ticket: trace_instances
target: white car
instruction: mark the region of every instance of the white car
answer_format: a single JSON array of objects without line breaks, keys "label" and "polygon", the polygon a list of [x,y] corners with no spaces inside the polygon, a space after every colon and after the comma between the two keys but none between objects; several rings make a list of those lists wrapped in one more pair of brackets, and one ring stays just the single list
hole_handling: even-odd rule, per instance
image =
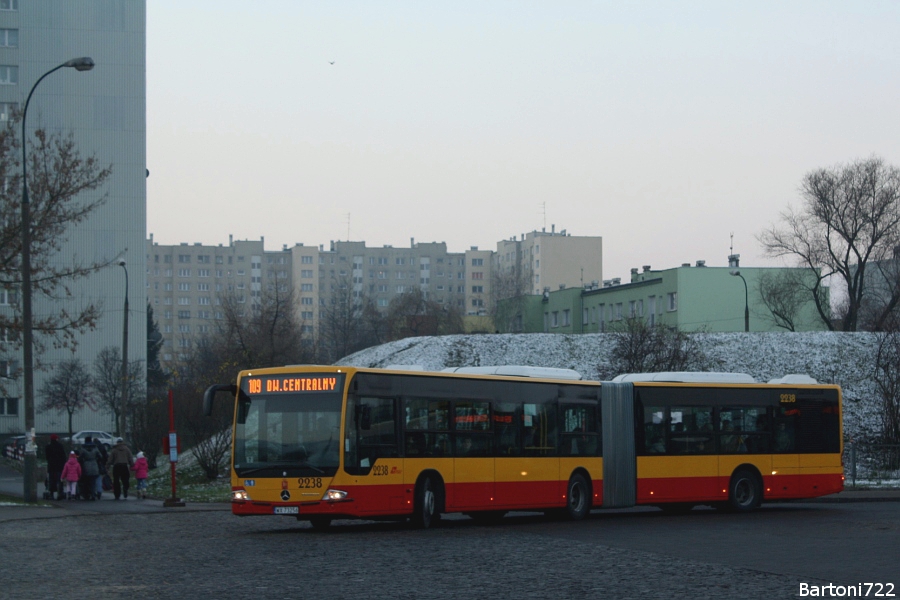
[{"label": "white car", "polygon": [[83,445],[86,437],[90,436],[94,442],[101,444],[108,450],[115,444],[116,437],[107,432],[101,431],[79,431],[72,436],[71,440],[74,445]]}]

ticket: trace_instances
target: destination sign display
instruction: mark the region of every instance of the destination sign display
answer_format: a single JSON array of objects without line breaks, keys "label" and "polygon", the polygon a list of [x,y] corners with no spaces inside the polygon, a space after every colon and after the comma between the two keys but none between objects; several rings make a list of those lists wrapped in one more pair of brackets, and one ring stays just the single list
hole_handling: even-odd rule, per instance
[{"label": "destination sign display", "polygon": [[251,377],[246,380],[246,390],[249,395],[268,393],[298,393],[332,391],[338,390],[340,379],[337,375],[285,375],[283,376]]}]

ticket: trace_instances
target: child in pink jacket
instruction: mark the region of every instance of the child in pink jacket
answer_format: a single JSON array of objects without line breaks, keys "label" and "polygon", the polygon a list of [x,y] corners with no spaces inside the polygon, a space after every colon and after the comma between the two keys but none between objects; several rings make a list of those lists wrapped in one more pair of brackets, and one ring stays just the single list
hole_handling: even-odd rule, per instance
[{"label": "child in pink jacket", "polygon": [[137,481],[137,492],[138,498],[146,498],[146,491],[147,485],[146,480],[148,476],[149,467],[148,462],[142,451],[139,451],[136,456],[136,459],[132,469],[135,473],[135,477]]},{"label": "child in pink jacket", "polygon": [[77,497],[77,487],[82,471],[81,466],[78,461],[76,453],[71,451],[67,461],[64,466],[60,477],[61,481],[66,481],[66,487],[67,499],[70,500]]}]

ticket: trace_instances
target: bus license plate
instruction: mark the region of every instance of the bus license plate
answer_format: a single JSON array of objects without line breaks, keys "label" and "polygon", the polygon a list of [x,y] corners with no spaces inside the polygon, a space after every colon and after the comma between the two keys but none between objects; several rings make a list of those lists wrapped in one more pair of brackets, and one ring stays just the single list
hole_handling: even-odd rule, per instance
[{"label": "bus license plate", "polygon": [[299,507],[295,506],[275,506],[274,509],[274,514],[299,514]]}]

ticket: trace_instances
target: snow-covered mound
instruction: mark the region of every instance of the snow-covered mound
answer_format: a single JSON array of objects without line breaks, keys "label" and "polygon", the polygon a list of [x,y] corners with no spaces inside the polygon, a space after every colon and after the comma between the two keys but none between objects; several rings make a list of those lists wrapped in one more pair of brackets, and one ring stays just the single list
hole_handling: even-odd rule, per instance
[{"label": "snow-covered mound", "polygon": [[[767,381],[788,374],[805,373],[824,383],[837,383],[844,389],[844,433],[853,438],[868,438],[879,435],[882,429],[877,392],[872,378],[877,335],[865,333],[810,332],[806,333],[743,333],[693,334],[709,362],[707,370],[748,373],[759,381]],[[364,367],[385,367],[389,365],[420,365],[427,370],[438,370],[448,367],[501,365],[523,365],[575,369],[586,379],[596,380],[612,376],[610,356],[614,338],[611,334],[562,335],[556,334],[485,334],[408,338],[367,349],[341,359],[337,364]]]}]

